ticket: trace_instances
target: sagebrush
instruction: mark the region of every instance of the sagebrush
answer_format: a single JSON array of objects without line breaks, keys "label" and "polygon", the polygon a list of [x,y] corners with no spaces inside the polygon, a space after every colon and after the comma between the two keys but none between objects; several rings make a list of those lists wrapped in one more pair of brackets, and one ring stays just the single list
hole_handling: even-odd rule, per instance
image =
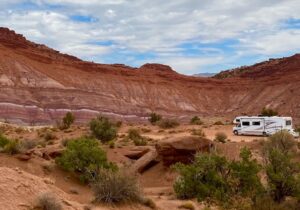
[{"label": "sagebrush", "polygon": [[56,161],[57,164],[64,169],[71,172],[75,172],[79,174],[80,178],[83,182],[92,181],[97,174],[100,169],[108,169],[115,170],[116,166],[108,161],[106,155],[105,151],[100,148],[97,140],[85,137],[78,138],[80,139],[69,140],[66,146],[66,150],[62,154],[62,156],[57,158]]}]

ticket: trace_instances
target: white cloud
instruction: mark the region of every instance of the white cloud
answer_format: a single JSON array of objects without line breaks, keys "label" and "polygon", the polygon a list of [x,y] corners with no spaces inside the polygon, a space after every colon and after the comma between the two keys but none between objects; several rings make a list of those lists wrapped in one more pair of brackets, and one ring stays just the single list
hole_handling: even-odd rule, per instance
[{"label": "white cloud", "polygon": [[155,62],[160,63],[167,65],[170,65],[174,70],[179,71],[179,70],[183,72],[188,75],[196,74],[195,73],[195,72],[199,72],[199,69],[204,69],[208,66],[211,65],[224,61],[224,58],[220,56],[218,57],[200,57],[202,58],[195,57],[193,58],[181,56],[172,57],[170,56],[171,57],[166,57],[155,60]]},{"label": "white cloud", "polygon": [[300,49],[300,30],[285,30],[283,31],[279,31],[263,36],[258,37],[254,40],[250,38],[244,39],[241,40],[243,49],[247,49],[251,51],[252,53],[256,53],[270,56],[274,54],[283,53],[291,51],[299,51]]},{"label": "white cloud", "polygon": [[[59,50],[85,58],[91,56],[97,58],[101,55],[106,55],[120,50],[138,53],[155,53],[156,57],[152,59],[138,60],[132,63],[139,63],[145,61],[160,61],[175,67],[178,71],[186,73],[205,71],[205,67],[217,62],[222,63],[226,54],[221,47],[210,47],[211,56],[202,57],[200,53],[199,57],[184,55],[179,45],[186,42],[211,43],[217,43],[227,39],[240,41],[241,43],[233,53],[236,57],[248,54],[258,54],[269,55],[299,50],[297,46],[299,42],[299,29],[285,29],[281,28],[282,23],[291,18],[300,19],[300,0],[254,0],[250,1],[246,0],[187,0],[174,0],[170,1],[156,0],[149,1],[145,0],[91,0],[87,1],[77,0],[42,0],[32,1],[41,6],[48,4],[53,5],[63,5],[58,9],[34,9],[30,10],[14,9],[13,4],[26,2],[21,0],[5,1],[0,1],[0,24],[14,29],[18,32],[23,33],[31,40],[46,44]],[[96,18],[91,23],[77,22],[71,19],[71,15],[81,15]],[[88,43],[108,40],[113,41],[114,46],[96,46]],[[115,62],[122,63],[122,59]]]}]

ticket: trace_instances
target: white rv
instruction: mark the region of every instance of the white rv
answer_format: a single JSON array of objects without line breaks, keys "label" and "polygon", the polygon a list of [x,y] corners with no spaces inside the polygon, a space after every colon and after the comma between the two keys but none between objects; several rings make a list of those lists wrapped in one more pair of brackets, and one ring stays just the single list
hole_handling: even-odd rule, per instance
[{"label": "white rv", "polygon": [[281,130],[286,130],[290,132],[294,137],[299,137],[299,133],[295,132],[293,128],[292,122],[292,118],[290,117],[279,117],[275,116],[273,117],[255,116],[239,116],[234,119],[234,124],[236,125],[233,129],[233,133],[236,135],[261,135],[266,136],[271,135]]}]

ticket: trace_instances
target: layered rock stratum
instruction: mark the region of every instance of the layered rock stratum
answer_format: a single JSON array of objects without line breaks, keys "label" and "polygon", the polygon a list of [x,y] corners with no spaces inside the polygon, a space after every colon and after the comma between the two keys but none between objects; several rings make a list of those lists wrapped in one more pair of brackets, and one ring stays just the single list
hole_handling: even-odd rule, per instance
[{"label": "layered rock stratum", "polygon": [[154,111],[163,115],[182,119],[197,115],[205,117],[222,117],[231,118],[239,114],[257,114],[265,106],[277,109],[283,115],[289,115],[300,121],[300,55],[279,59],[275,59],[248,67],[223,72],[211,78],[201,78],[182,75],[177,73],[168,66],[157,64],[146,64],[137,69],[120,64],[109,65],[83,61],[73,56],[63,54],[48,47],[30,42],[24,37],[6,28],[0,28],[0,119],[17,123],[40,124],[52,123],[61,118],[64,113],[68,111],[75,113],[78,122],[85,122],[91,118],[100,114],[128,120],[140,120],[146,117],[149,113]]}]

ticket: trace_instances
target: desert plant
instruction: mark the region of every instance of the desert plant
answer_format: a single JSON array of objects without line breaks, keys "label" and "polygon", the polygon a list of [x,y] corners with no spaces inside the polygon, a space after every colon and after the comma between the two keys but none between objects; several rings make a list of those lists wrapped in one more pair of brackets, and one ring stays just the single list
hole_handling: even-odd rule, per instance
[{"label": "desert plant", "polygon": [[2,148],[7,144],[9,143],[9,139],[1,133],[0,134],[0,148]]},{"label": "desert plant", "polygon": [[194,116],[192,119],[191,117],[190,124],[195,125],[202,125],[203,123],[199,117],[198,116]]},{"label": "desert plant", "polygon": [[226,201],[227,202],[236,195],[254,197],[264,189],[257,174],[260,172],[260,166],[256,161],[251,159],[251,152],[245,148],[241,150],[239,161],[229,161],[224,157],[214,154],[197,154],[193,163],[189,165],[185,165],[181,163],[177,163],[173,168],[180,174],[179,178],[174,182],[174,190],[178,198],[185,199],[196,198],[201,201],[206,199],[210,199],[222,202]]},{"label": "desert plant", "polygon": [[208,197],[215,198],[219,200],[226,200],[228,192],[230,189],[228,183],[223,175],[228,172],[228,162],[225,157],[222,157],[215,154],[197,154],[194,161],[191,165],[185,165],[181,163],[177,163],[174,167],[180,175],[174,184],[174,190],[178,198],[183,199],[195,198],[195,196],[199,200],[203,200]]},{"label": "desert plant", "polygon": [[174,128],[178,126],[179,126],[179,124],[176,120],[172,119],[164,119],[158,122],[158,126],[163,129],[167,129]]},{"label": "desert plant", "polygon": [[227,138],[228,138],[226,134],[223,132],[217,132],[215,135],[215,139],[214,140],[218,142],[225,143],[226,143]]},{"label": "desert plant", "polygon": [[206,135],[202,129],[193,129],[192,131],[192,135],[195,135],[201,137],[206,137]]},{"label": "desert plant", "polygon": [[71,112],[67,112],[65,116],[63,117],[62,122],[61,129],[66,129],[70,128],[70,126],[74,123],[75,119],[75,117]]},{"label": "desert plant", "polygon": [[294,138],[288,131],[284,130],[277,132],[268,138],[268,140],[265,144],[264,147],[264,151],[266,152],[271,151],[272,148],[274,148],[278,149],[284,153],[286,153],[291,152],[294,147],[296,146],[296,142]]},{"label": "desert plant", "polygon": [[287,131],[280,131],[269,137],[267,141],[264,145],[264,154],[266,165],[266,172],[269,190],[270,194],[269,194],[276,202],[280,202],[284,201],[287,196],[300,197],[300,164],[294,161],[295,151],[292,149],[297,145],[292,135]]},{"label": "desert plant", "polygon": [[20,140],[9,140],[9,142],[4,146],[3,151],[4,152],[8,154],[12,155],[20,153],[21,149],[21,145],[19,141]]},{"label": "desert plant", "polygon": [[299,177],[300,169],[300,163],[292,161],[290,153],[285,153],[277,148],[270,148],[267,154],[268,163],[266,167],[266,173],[271,195],[273,199],[277,202],[282,202],[288,196],[293,196],[298,197],[300,194],[300,175]]},{"label": "desert plant", "polygon": [[21,140],[21,145],[22,149],[26,151],[27,150],[29,150],[35,148],[37,146],[38,142],[33,140],[23,140],[22,142]]},{"label": "desert plant", "polygon": [[109,169],[116,169],[116,166],[111,163],[107,161],[106,153],[99,147],[98,141],[94,139],[90,139],[86,137],[81,137],[81,138],[69,141],[66,146],[66,150],[62,154],[62,156],[57,158],[56,161],[57,164],[64,169],[71,172],[76,172],[80,174],[80,179],[85,182],[92,180],[97,174],[98,170],[102,168]]},{"label": "desert plant", "polygon": [[149,118],[149,122],[154,125],[155,124],[161,120],[162,118],[162,116],[153,112],[154,113],[151,113]]},{"label": "desert plant", "polygon": [[113,141],[110,141],[108,142],[109,148],[113,149],[114,147],[115,149],[115,141],[111,140]]},{"label": "desert plant", "polygon": [[37,207],[43,210],[62,210],[63,208],[61,203],[58,199],[57,197],[56,197],[52,194],[48,193],[44,193],[38,197],[37,203]]},{"label": "desert plant", "polygon": [[225,124],[221,121],[217,121],[213,124],[216,125],[223,125]]},{"label": "desert plant", "polygon": [[147,145],[147,140],[143,137],[141,136],[139,131],[136,129],[129,129],[128,132],[128,139],[131,139],[137,147],[138,146],[143,146]]},{"label": "desert plant", "polygon": [[112,140],[116,138],[117,134],[117,130],[115,126],[112,122],[110,122],[108,118],[104,117],[99,117],[92,120],[91,119],[90,125],[90,129],[95,137],[103,142],[107,142]]},{"label": "desert plant", "polygon": [[261,115],[264,116],[269,116],[269,117],[273,116],[277,116],[278,114],[278,112],[270,108],[268,108],[264,107],[261,112]]},{"label": "desert plant", "polygon": [[50,131],[46,131],[45,135],[44,133],[44,138],[46,141],[50,141],[56,139],[56,135],[52,132]]},{"label": "desert plant", "polygon": [[182,204],[177,208],[181,209],[194,210],[195,210],[195,205],[194,207],[193,203],[189,202],[187,202]]},{"label": "desert plant", "polygon": [[140,202],[142,198],[136,178],[122,172],[114,172],[107,170],[101,170],[92,186],[95,198],[95,202],[100,203],[104,202],[105,203],[115,203],[136,202]]},{"label": "desert plant", "polygon": [[250,150],[245,147],[241,149],[240,154],[240,160],[238,161],[233,161],[231,162],[229,167],[231,172],[231,187],[234,191],[235,194],[240,194],[243,196],[248,196],[251,198],[255,197],[255,195],[261,194],[264,190],[259,177],[258,178],[258,173],[259,173],[262,167],[258,164],[256,160],[252,158],[252,154]]},{"label": "desert plant", "polygon": [[255,198],[253,202],[251,210],[298,210],[299,208],[299,204],[296,199],[291,198],[288,200],[284,201],[280,203],[274,201],[273,198],[266,194],[267,195],[260,196]]}]

